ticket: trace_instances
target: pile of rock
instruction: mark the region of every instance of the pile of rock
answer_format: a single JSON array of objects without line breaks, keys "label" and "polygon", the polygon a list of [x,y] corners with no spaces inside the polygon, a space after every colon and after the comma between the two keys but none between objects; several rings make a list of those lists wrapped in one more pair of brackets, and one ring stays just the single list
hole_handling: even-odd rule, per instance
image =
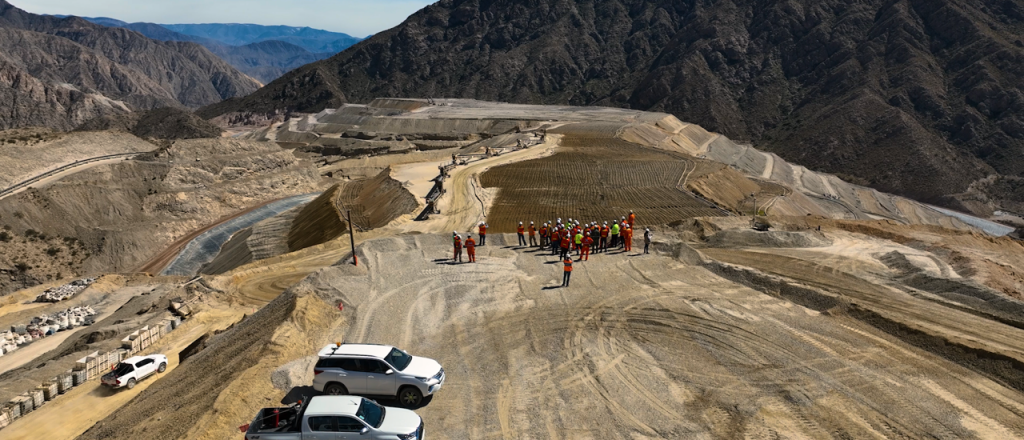
[{"label": "pile of rock", "polygon": [[93,324],[93,317],[96,313],[91,306],[70,308],[50,315],[40,316],[33,318],[30,324],[13,325],[9,331],[0,333],[0,355],[16,350],[18,346],[24,345],[61,331]]},{"label": "pile of rock", "polygon": [[50,302],[54,303],[69,299],[75,295],[81,292],[95,282],[95,278],[87,278],[76,280],[68,284],[47,289],[40,295],[36,298],[35,302]]}]

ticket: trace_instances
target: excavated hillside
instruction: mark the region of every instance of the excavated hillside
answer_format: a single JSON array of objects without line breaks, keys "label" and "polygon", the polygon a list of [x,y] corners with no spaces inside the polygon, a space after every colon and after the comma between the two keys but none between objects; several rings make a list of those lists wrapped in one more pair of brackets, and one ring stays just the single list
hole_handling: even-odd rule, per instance
[{"label": "excavated hillside", "polygon": [[219,137],[223,132],[220,128],[190,112],[179,108],[166,107],[142,112],[134,112],[122,115],[112,116],[102,116],[88,121],[77,127],[74,131],[94,131],[115,130],[128,132],[142,139],[154,139],[167,140],[209,138]]},{"label": "excavated hillside", "polygon": [[998,185],[969,185],[994,173],[1017,179],[1024,174],[1024,60],[1024,5],[1015,0],[850,0],[763,2],[748,0],[710,3],[657,0],[542,0],[537,2],[444,0],[419,11],[400,26],[378,34],[332,58],[297,69],[246,98],[210,108],[204,118],[231,112],[289,110],[315,112],[347,102],[365,102],[378,97],[459,97],[523,103],[606,105],[665,112],[736,139],[751,142],[796,163],[885,191],[988,215],[997,206],[1024,211],[1024,198]]},{"label": "excavated hillside", "polygon": [[348,214],[350,210],[356,231],[365,231],[383,227],[399,217],[412,213],[419,206],[416,199],[401,183],[394,179],[390,168],[386,168],[373,177],[360,180],[339,183],[325,191],[315,199],[304,206],[297,207],[262,221],[251,227],[238,231],[222,246],[218,255],[200,270],[205,274],[221,274],[247,264],[305,249],[331,241],[349,232]]}]

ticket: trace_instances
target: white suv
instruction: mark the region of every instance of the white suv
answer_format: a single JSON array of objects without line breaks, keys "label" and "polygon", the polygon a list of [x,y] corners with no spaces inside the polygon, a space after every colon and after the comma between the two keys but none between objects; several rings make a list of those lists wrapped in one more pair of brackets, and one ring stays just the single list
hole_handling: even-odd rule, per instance
[{"label": "white suv", "polygon": [[319,353],[319,359],[314,368],[313,386],[317,391],[332,395],[344,395],[349,394],[388,397],[395,397],[403,406],[418,407],[425,396],[433,395],[441,388],[445,380],[445,374],[439,363],[432,359],[413,356],[392,346],[368,344],[332,344],[323,348]]}]

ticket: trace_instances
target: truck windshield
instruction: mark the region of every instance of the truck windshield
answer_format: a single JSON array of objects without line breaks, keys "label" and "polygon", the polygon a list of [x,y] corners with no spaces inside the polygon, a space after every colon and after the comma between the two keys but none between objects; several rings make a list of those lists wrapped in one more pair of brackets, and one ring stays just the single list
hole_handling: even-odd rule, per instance
[{"label": "truck windshield", "polygon": [[124,363],[120,363],[115,370],[115,376],[119,377],[125,375],[134,371],[134,367],[130,364]]},{"label": "truck windshield", "polygon": [[389,364],[393,366],[400,371],[403,371],[410,364],[412,360],[412,356],[396,348],[394,348],[385,359]]},{"label": "truck windshield", "polygon": [[364,398],[355,415],[371,426],[378,428],[380,427],[384,417],[384,408],[378,405],[374,402]]}]

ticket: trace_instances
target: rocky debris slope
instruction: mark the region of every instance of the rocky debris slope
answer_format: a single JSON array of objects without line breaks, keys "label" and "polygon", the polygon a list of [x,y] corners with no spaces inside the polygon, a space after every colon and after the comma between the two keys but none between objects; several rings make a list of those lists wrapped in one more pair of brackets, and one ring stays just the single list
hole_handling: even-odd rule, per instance
[{"label": "rocky debris slope", "polygon": [[77,127],[75,131],[94,131],[115,130],[129,132],[140,138],[168,140],[206,138],[212,138],[219,137],[223,131],[218,127],[188,111],[178,108],[166,107],[143,112],[136,112],[114,116],[104,116],[88,121]]},{"label": "rocky debris slope", "polygon": [[703,4],[657,0],[544,0],[536,2],[446,0],[424,8],[398,27],[382,32],[330,59],[299,68],[252,95],[216,112],[291,110],[314,112],[346,102],[365,102],[377,97],[463,97],[514,102],[585,105],[598,104],[667,112],[738,140],[748,140],[802,166],[838,174],[880,190],[977,211],[1024,201],[1017,195],[990,186],[964,195],[972,182],[992,174],[1019,176],[1024,172],[1020,151],[1024,146],[1024,7],[1020,2],[951,0],[923,1],[840,0],[761,3],[749,0]]},{"label": "rocky debris slope", "polygon": [[38,125],[67,130],[95,117],[121,114],[131,110],[171,106],[197,107],[214,103],[230,97],[247,95],[260,87],[258,82],[238,71],[198,44],[182,42],[159,42],[125,29],[103,27],[78,18],[59,18],[28,13],[0,0],[0,96],[4,109],[0,114],[0,128]]}]

